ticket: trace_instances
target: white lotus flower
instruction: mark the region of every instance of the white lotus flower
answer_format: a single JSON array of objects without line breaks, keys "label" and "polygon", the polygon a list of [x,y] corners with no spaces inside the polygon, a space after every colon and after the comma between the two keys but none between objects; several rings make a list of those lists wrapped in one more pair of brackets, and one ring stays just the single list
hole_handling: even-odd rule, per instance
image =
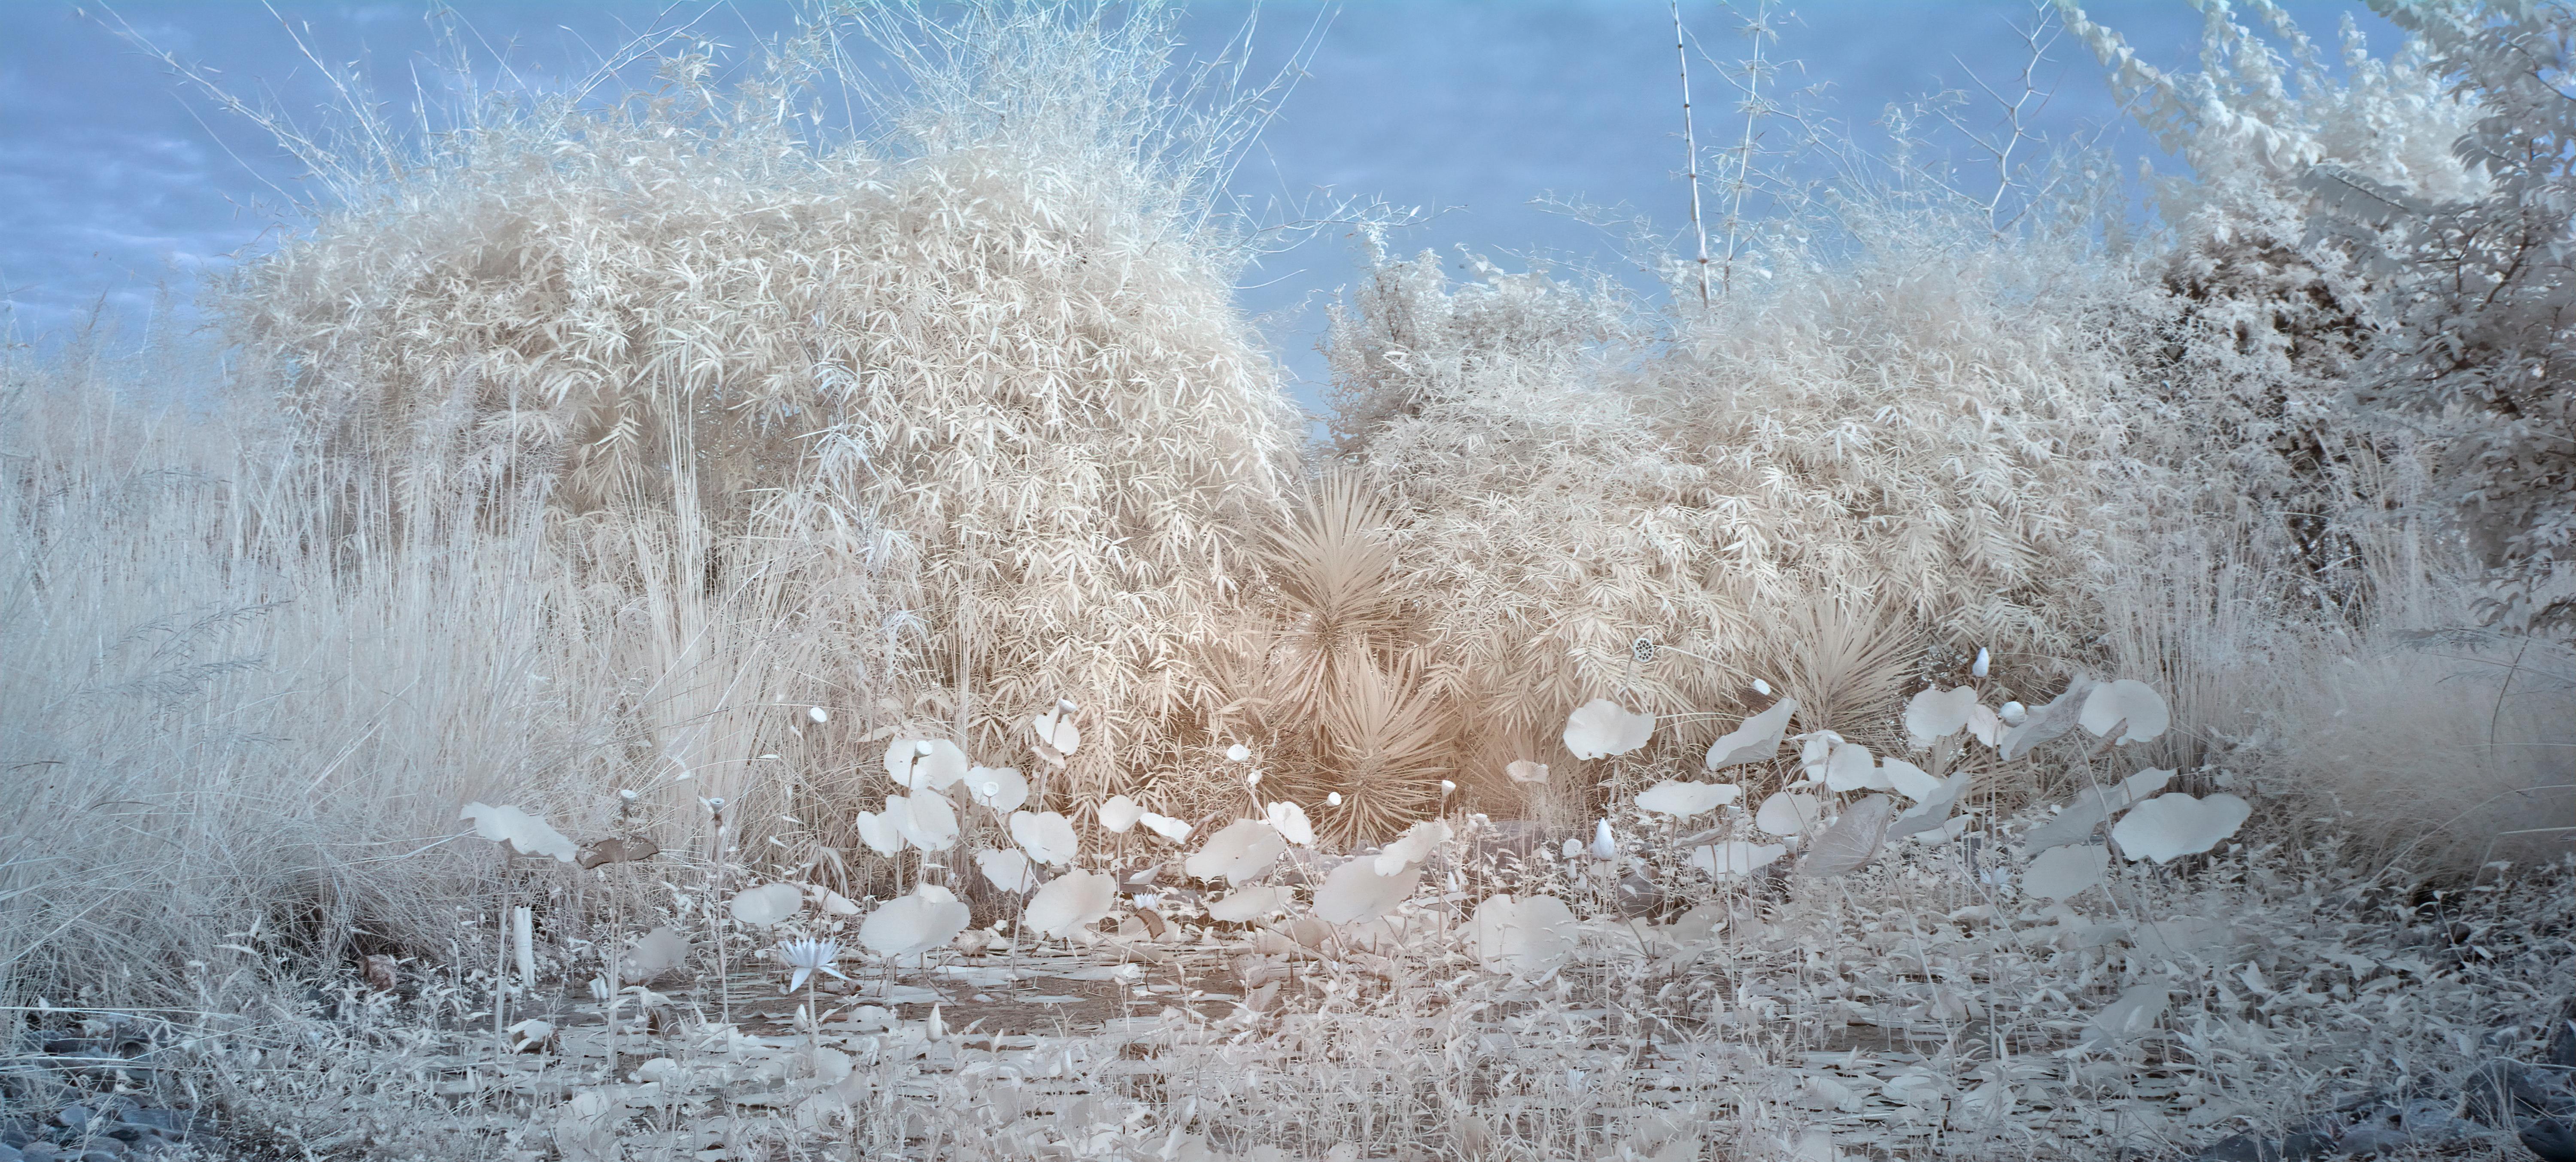
[{"label": "white lotus flower", "polygon": [[1314,833],[1308,816],[1297,803],[1281,801],[1268,804],[1265,810],[1267,822],[1292,845],[1309,846],[1314,842]]},{"label": "white lotus flower", "polygon": [[1164,839],[1174,842],[1184,842],[1194,829],[1192,825],[1179,819],[1148,811],[1139,815],[1138,822]]},{"label": "white lotus flower", "polygon": [[797,915],[802,908],[806,894],[798,884],[777,882],[741,891],[733,898],[729,906],[730,913],[737,921],[762,927],[773,926]]},{"label": "white lotus flower", "polygon": [[1116,886],[1113,878],[1103,873],[1075,870],[1058,877],[1040,888],[1022,913],[1022,924],[1044,936],[1062,937],[1105,916],[1116,904]]},{"label": "white lotus flower", "polygon": [[1251,820],[1238,820],[1215,833],[1200,850],[1185,859],[1184,868],[1188,875],[1201,879],[1223,878],[1236,887],[1265,873],[1286,850],[1287,844],[1278,831],[1266,822]]},{"label": "white lotus flower", "polygon": [[1562,736],[1564,744],[1578,759],[1594,759],[1631,753],[1650,741],[1655,721],[1654,715],[1633,713],[1606,699],[1594,699],[1578,709],[1569,717]]},{"label": "white lotus flower", "polygon": [[1038,863],[1062,865],[1069,863],[1079,852],[1078,839],[1068,819],[1058,812],[1033,813],[1022,811],[1010,815],[1008,827],[1013,839]]},{"label": "white lotus flower", "polygon": [[1526,760],[1516,760],[1506,765],[1506,775],[1513,781],[1519,783],[1545,783],[1549,776],[1549,766]]},{"label": "white lotus flower", "polygon": [[783,942],[777,947],[780,960],[794,971],[785,991],[791,993],[802,987],[809,978],[819,972],[845,981],[850,979],[833,965],[842,950],[835,940],[807,938]]},{"label": "white lotus flower", "polygon": [[1314,913],[1329,924],[1348,924],[1372,920],[1391,912],[1410,895],[1421,879],[1422,868],[1407,866],[1392,874],[1380,874],[1371,863],[1355,860],[1335,869],[1315,893]]},{"label": "white lotus flower", "polygon": [[1704,758],[1704,767],[1710,770],[1741,763],[1766,761],[1775,755],[1798,704],[1794,697],[1782,700],[1760,713],[1747,718],[1733,731],[1712,743]]},{"label": "white lotus flower", "polygon": [[2164,700],[2153,688],[2142,682],[2123,679],[2092,688],[2085,701],[2078,724],[2099,738],[2123,722],[2128,723],[2117,742],[2121,744],[2152,739],[2164,733],[2170,723],[2169,710]]},{"label": "white lotus flower", "polygon": [[1748,875],[1776,861],[1786,854],[1786,848],[1778,845],[1762,845],[1741,841],[1725,841],[1720,843],[1692,848],[1687,862],[1719,878],[1736,878]]},{"label": "white lotus flower", "polygon": [[1024,853],[1015,849],[991,849],[978,852],[975,857],[978,869],[996,889],[1013,894],[1025,892],[1038,885],[1030,861]]},{"label": "white lotus flower", "polygon": [[978,804],[998,812],[1007,813],[1018,809],[1027,801],[1029,790],[1027,781],[1017,768],[993,768],[978,766],[970,769],[965,779],[971,799]]},{"label": "white lotus flower", "polygon": [[1117,794],[1100,804],[1096,811],[1096,818],[1101,827],[1113,833],[1123,834],[1136,824],[1145,812],[1142,806],[1126,794]]},{"label": "white lotus flower", "polygon": [[1235,762],[1249,761],[1252,753],[1249,747],[1239,742],[1228,746],[1225,753],[1228,759]]},{"label": "white lotus flower", "polygon": [[862,922],[858,936],[862,944],[879,956],[893,958],[912,956],[947,943],[966,928],[971,918],[970,909],[943,886],[922,883],[913,892],[879,907]]},{"label": "white lotus flower", "polygon": [[577,845],[542,819],[514,806],[494,806],[472,801],[463,807],[459,819],[473,821],[476,835],[487,840],[505,844],[520,854],[530,856],[549,856],[568,864],[576,861],[579,853]]},{"label": "white lotus flower", "polygon": [[1666,780],[1638,794],[1634,803],[1642,810],[1679,819],[1691,818],[1740,799],[1742,792],[1738,785]]}]

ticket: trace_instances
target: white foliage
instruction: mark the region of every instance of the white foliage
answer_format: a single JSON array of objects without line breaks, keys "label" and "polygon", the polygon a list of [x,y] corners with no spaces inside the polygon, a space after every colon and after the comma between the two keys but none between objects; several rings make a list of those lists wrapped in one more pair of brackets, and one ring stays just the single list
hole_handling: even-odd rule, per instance
[{"label": "white foliage", "polygon": [[1734,784],[1718,784],[1673,780],[1666,780],[1638,794],[1635,803],[1638,809],[1679,819],[1689,819],[1741,799],[1742,789]]},{"label": "white foliage", "polygon": [[1098,807],[1096,813],[1099,824],[1107,831],[1123,834],[1136,824],[1144,813],[1143,807],[1125,793],[1112,796]]},{"label": "white foliage", "polygon": [[1047,937],[1062,937],[1107,915],[1116,903],[1116,884],[1108,874],[1074,869],[1040,887],[1024,909],[1022,921],[1030,929]]},{"label": "white foliage", "polygon": [[858,934],[862,945],[880,957],[895,958],[916,955],[952,941],[971,921],[970,909],[943,886],[922,883],[913,892],[880,906],[863,921]]},{"label": "white foliage", "polygon": [[1027,801],[1029,790],[1027,780],[1017,768],[995,768],[978,766],[969,770],[965,778],[972,800],[977,804],[999,812],[1007,813],[1018,809]]},{"label": "white foliage", "polygon": [[1579,759],[1594,759],[1630,753],[1644,746],[1651,737],[1655,722],[1654,715],[1630,712],[1608,699],[1594,699],[1576,710],[1569,717],[1562,735],[1564,745]]},{"label": "white foliage", "polygon": [[1372,920],[1392,911],[1410,895],[1421,879],[1422,869],[1417,866],[1404,866],[1392,874],[1381,874],[1372,862],[1354,859],[1335,869],[1316,892],[1313,905],[1315,914],[1330,924],[1350,924]]},{"label": "white foliage", "polygon": [[1894,809],[1893,799],[1884,795],[1870,795],[1848,806],[1826,832],[1809,843],[1797,869],[1801,875],[1819,878],[1829,878],[1847,874],[1866,865],[1881,849]]},{"label": "white foliage", "polygon": [[1798,704],[1794,698],[1783,698],[1768,709],[1747,719],[1736,729],[1712,743],[1703,760],[1704,769],[1714,770],[1724,766],[1752,762],[1767,761],[1775,755]]},{"label": "white foliage", "polygon": [[908,800],[898,796],[887,796],[885,813],[859,811],[854,818],[855,827],[863,843],[879,854],[890,857],[900,853],[905,844],[906,820],[909,815]]},{"label": "white foliage", "polygon": [[1927,802],[1939,794],[1945,785],[1943,781],[1909,762],[1891,756],[1881,759],[1880,774],[1889,787],[1905,796],[1916,804]]},{"label": "white foliage", "polygon": [[1299,804],[1282,801],[1267,804],[1265,811],[1267,823],[1291,844],[1298,846],[1310,846],[1315,839],[1311,821]]},{"label": "white foliage", "polygon": [[1179,819],[1148,811],[1139,815],[1138,820],[1140,824],[1164,839],[1176,843],[1185,841],[1193,831],[1193,825]]},{"label": "white foliage", "polygon": [[2022,890],[2030,894],[2053,900],[2069,899],[2085,890],[2105,883],[2111,854],[2106,847],[2087,843],[2053,847],[2040,853],[2028,866],[2020,882]]},{"label": "white foliage", "polygon": [[1798,835],[1814,824],[1822,815],[1822,802],[1813,796],[1794,792],[1778,792],[1766,798],[1756,811],[1755,827],[1768,834],[1782,836]]},{"label": "white foliage", "polygon": [[997,890],[1013,894],[1023,893],[1037,886],[1037,880],[1030,860],[1021,850],[1001,848],[979,851],[974,857],[979,871]]},{"label": "white foliage", "polygon": [[1051,811],[1039,813],[1020,811],[1010,815],[1008,826],[1012,838],[1038,863],[1054,865],[1068,864],[1079,852],[1078,839],[1070,821],[1060,813]]},{"label": "white foliage", "polygon": [[551,857],[569,865],[578,857],[578,846],[539,817],[512,806],[494,806],[472,801],[464,806],[459,819],[473,821],[476,835],[490,841],[506,844],[521,855]]},{"label": "white foliage", "polygon": [[1287,849],[1287,843],[1277,830],[1264,821],[1239,820],[1219,830],[1196,852],[1184,861],[1184,870],[1191,876],[1202,879],[1225,879],[1231,884],[1239,886],[1265,873]]},{"label": "white foliage", "polygon": [[2169,724],[2169,710],[2164,700],[2153,688],[2142,682],[2124,679],[2093,687],[2085,700],[2078,723],[2097,737],[2104,736],[2124,722],[2128,724],[2116,742],[2122,744],[2152,739],[2163,734]]},{"label": "white foliage", "polygon": [[1576,920],[1570,908],[1560,899],[1545,895],[1522,898],[1503,893],[1486,899],[1472,915],[1471,926],[1479,960],[1489,969],[1522,977],[1539,977],[1557,968],[1571,955],[1574,945],[1570,934]]},{"label": "white foliage", "polygon": [[1691,849],[1688,860],[1691,865],[1720,878],[1742,877],[1771,864],[1786,854],[1786,847],[1731,840]]},{"label": "white foliage", "polygon": [[1293,890],[1284,886],[1271,885],[1242,888],[1207,903],[1209,917],[1220,922],[1235,923],[1251,922],[1286,910],[1293,901]]},{"label": "white foliage", "polygon": [[2200,798],[2178,793],[2159,796],[2134,807],[2114,825],[2110,834],[2128,860],[2150,859],[2161,864],[2181,856],[2207,851],[2234,834],[2250,816],[2250,803],[2229,793]]},{"label": "white foliage", "polygon": [[1515,783],[1543,784],[1548,780],[1550,771],[1547,765],[1525,760],[1516,760],[1507,764],[1505,770],[1508,777]]},{"label": "white foliage", "polygon": [[1866,747],[1856,743],[1842,742],[1831,746],[1824,764],[1823,783],[1827,790],[1839,792],[1893,789],[1887,774],[1878,767],[1872,754]]},{"label": "white foliage", "polygon": [[1926,689],[1910,698],[1903,717],[1904,728],[1918,747],[1927,747],[1966,728],[1972,711],[1977,705],[1977,691],[1972,687],[1959,687],[1948,690]]},{"label": "white foliage", "polygon": [[1444,820],[1429,820],[1413,825],[1400,839],[1383,847],[1372,863],[1379,875],[1390,876],[1397,875],[1405,865],[1425,863],[1437,847],[1452,838],[1453,830]]},{"label": "white foliage", "polygon": [[738,892],[730,902],[729,911],[736,921],[762,927],[774,926],[801,913],[805,897],[803,887],[792,883],[775,882]]},{"label": "white foliage", "polygon": [[893,818],[908,842],[925,851],[941,851],[953,846],[959,836],[959,823],[953,807],[945,795],[935,790],[916,790],[904,799],[904,810]]}]

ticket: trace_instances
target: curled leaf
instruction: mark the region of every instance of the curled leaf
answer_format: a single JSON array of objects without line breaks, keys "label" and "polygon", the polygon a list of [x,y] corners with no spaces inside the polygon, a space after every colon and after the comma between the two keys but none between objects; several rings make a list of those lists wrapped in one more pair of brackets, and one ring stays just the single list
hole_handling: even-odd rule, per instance
[{"label": "curled leaf", "polygon": [[1639,809],[1680,819],[1691,818],[1739,800],[1743,793],[1738,785],[1667,780],[1638,794],[1635,803]]},{"label": "curled leaf", "polygon": [[1117,902],[1115,881],[1105,873],[1074,870],[1056,878],[1040,888],[1024,910],[1022,922],[1030,929],[1046,937],[1062,937],[1107,915]]}]

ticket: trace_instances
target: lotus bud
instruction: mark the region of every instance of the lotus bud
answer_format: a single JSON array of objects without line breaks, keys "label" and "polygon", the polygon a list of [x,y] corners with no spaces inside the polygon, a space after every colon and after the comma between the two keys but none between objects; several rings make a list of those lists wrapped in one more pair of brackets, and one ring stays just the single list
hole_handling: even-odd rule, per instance
[{"label": "lotus bud", "polygon": [[914,745],[916,756],[927,757],[934,753],[934,746],[929,740],[915,740]]},{"label": "lotus bud", "polygon": [[1252,756],[1249,748],[1243,744],[1238,743],[1229,746],[1225,753],[1227,758],[1231,761],[1240,762],[1246,761]]},{"label": "lotus bud", "polygon": [[1339,792],[1329,792],[1326,799],[1327,805],[1337,807],[1341,805],[1343,797]]},{"label": "lotus bud", "polygon": [[1607,861],[1615,859],[1618,854],[1618,846],[1607,819],[1597,821],[1595,836],[1590,846],[1590,854],[1597,860]]},{"label": "lotus bud", "polygon": [[1263,778],[1262,772],[1256,770],[1249,773],[1246,777],[1248,786],[1257,786]]},{"label": "lotus bud", "polygon": [[617,793],[621,799],[627,802],[635,802],[638,798],[638,794],[635,790],[629,789],[622,789]]},{"label": "lotus bud", "polygon": [[1457,784],[1451,780],[1443,779],[1440,783],[1441,790],[1444,797],[1455,792],[1457,788]]},{"label": "lotus bud", "polygon": [[1984,678],[1988,676],[1990,667],[1990,654],[1986,648],[1981,647],[1971,667],[1972,676],[1978,678]]},{"label": "lotus bud", "polygon": [[823,708],[818,706],[808,707],[807,716],[810,721],[816,724],[823,724],[829,722],[829,713]]},{"label": "lotus bud", "polygon": [[1753,681],[1752,686],[1756,693],[1763,696],[1768,696],[1772,693],[1772,689],[1766,681],[1758,678]]},{"label": "lotus bud", "polygon": [[2027,712],[2023,704],[2017,701],[2008,701],[1999,709],[1998,718],[2008,726],[2018,726],[2024,721]]},{"label": "lotus bud", "polygon": [[1078,708],[1076,703],[1068,699],[1059,699],[1056,703],[1057,710],[1063,714],[1071,714],[1076,712]]}]

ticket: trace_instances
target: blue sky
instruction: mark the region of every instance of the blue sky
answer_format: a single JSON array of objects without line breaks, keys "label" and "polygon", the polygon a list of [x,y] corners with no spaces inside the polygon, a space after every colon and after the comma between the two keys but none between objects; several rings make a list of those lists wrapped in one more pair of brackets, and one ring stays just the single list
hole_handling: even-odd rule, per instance
[{"label": "blue sky", "polygon": [[[1333,7],[1304,77],[1237,176],[1236,192],[1257,200],[1357,196],[1438,213],[1392,241],[1402,249],[1469,247],[1497,256],[1540,252],[1617,268],[1624,250],[1617,235],[1530,203],[1541,196],[1626,208],[1670,233],[1687,221],[1670,16],[1663,0],[1350,0]],[[0,0],[0,294],[19,340],[61,334],[101,303],[129,325],[153,317],[163,287],[184,307],[206,272],[261,249],[285,220],[298,169],[255,130],[212,108],[110,30],[106,10],[51,0]],[[1809,104],[1847,124],[1868,125],[1891,103],[1984,78],[2003,84],[2022,66],[2026,0],[1788,0],[1776,54],[1798,61],[1797,83],[1822,87]],[[216,69],[240,91],[272,91],[282,112],[310,121],[325,94],[287,27],[332,61],[361,61],[385,93],[408,91],[412,67],[431,46],[422,3],[274,1],[277,14],[246,0],[115,3],[115,14],[183,59]],[[750,0],[714,5],[451,0],[469,27],[531,77],[562,74],[654,21],[694,20],[738,47],[790,23],[789,5]],[[1244,295],[1298,373],[1314,376],[1323,305],[1351,279],[1355,258],[1349,240],[1327,234],[1248,273]],[[2090,56],[2066,38],[2041,77],[2055,91],[2038,124],[2055,138],[2113,129],[2108,145],[2128,164],[2150,148],[2137,132],[2117,133],[2118,114]],[[2116,0],[2089,8],[2159,64],[2187,64],[2201,17],[2185,0]],[[1682,0],[1699,52],[1723,61],[1742,55],[1736,21],[1718,0]],[[1276,0],[1261,7],[1262,41],[1276,58],[1327,11],[1313,0]],[[1191,4],[1183,35],[1211,48],[1239,27],[1250,6],[1238,0]],[[2353,3],[2307,0],[2287,5],[2314,34],[2351,12],[2384,49],[2393,34]],[[1725,96],[1703,62],[1693,61],[1704,145],[1723,131]]]}]

